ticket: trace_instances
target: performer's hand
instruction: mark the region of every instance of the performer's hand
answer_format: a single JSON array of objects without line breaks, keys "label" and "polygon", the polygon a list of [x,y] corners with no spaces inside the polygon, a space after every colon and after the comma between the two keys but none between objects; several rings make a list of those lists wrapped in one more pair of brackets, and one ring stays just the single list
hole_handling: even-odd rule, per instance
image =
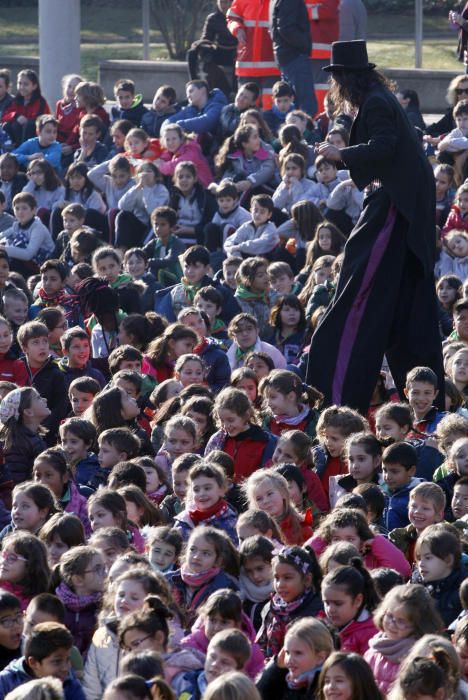
[{"label": "performer's hand", "polygon": [[341,152],[338,148],[327,142],[322,142],[324,143],[319,144],[315,151],[319,154],[323,156],[327,159],[338,162],[341,161]]}]

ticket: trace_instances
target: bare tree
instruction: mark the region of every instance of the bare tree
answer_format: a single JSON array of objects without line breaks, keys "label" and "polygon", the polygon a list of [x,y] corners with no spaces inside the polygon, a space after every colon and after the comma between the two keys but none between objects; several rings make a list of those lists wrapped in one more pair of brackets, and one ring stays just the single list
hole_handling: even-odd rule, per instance
[{"label": "bare tree", "polygon": [[155,23],[155,29],[160,31],[168,50],[171,59],[185,60],[186,54],[192,43],[196,39],[207,13],[214,10],[215,0],[151,0],[151,10]]}]

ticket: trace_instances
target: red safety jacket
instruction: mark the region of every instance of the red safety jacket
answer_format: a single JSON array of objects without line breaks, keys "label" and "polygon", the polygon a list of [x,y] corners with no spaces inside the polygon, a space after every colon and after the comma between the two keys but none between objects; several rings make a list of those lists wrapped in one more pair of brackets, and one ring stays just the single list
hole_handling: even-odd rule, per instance
[{"label": "red safety jacket", "polygon": [[327,59],[331,58],[331,46],[332,42],[339,40],[339,0],[305,0],[311,23],[312,41],[312,49],[311,58],[316,59]]},{"label": "red safety jacket", "polygon": [[275,60],[271,37],[269,31],[269,14],[270,0],[234,0],[227,14],[228,29],[235,37],[240,28],[245,31],[247,42],[245,47],[237,47],[236,75],[243,77],[281,76]]}]

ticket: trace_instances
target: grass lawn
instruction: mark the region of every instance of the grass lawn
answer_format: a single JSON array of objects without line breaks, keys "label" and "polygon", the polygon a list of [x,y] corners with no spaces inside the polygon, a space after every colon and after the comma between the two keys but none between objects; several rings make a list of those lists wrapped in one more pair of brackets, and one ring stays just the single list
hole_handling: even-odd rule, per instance
[{"label": "grass lawn", "polygon": [[[141,30],[141,13],[133,9],[134,5],[140,6],[139,0],[125,4],[116,0],[115,5],[111,10],[96,3],[82,7],[82,72],[86,78],[96,80],[99,62],[108,59],[142,59]],[[372,60],[382,67],[414,67],[414,20],[413,16],[374,14],[369,17],[369,54]],[[38,56],[37,9],[23,7],[13,8],[0,8],[0,22],[2,38],[0,55],[9,55]],[[423,55],[423,67],[429,69],[446,69],[457,70],[461,67],[455,57],[456,33],[450,30],[444,16],[429,16],[424,18],[424,29],[428,37],[424,42]],[[157,32],[151,31],[151,59],[167,58],[167,51]]]}]

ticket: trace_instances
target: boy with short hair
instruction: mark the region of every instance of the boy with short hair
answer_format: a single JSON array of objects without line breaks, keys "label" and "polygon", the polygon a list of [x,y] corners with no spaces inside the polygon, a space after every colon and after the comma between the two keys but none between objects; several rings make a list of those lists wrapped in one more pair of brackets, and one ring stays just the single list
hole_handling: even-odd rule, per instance
[{"label": "boy with short hair", "polygon": [[326,208],[328,198],[332,192],[340,183],[349,178],[349,172],[346,170],[337,170],[337,163],[328,159],[319,154],[315,161],[317,183],[312,191],[311,201],[318,206],[323,213]]},{"label": "boy with short hair", "polygon": [[[464,99],[458,101],[453,109],[452,114],[457,128],[450,130],[439,143],[438,148],[439,152],[459,153],[468,150],[468,100]],[[462,175],[460,166],[458,169],[458,175]],[[457,170],[456,164],[457,156],[455,156],[455,169]]]},{"label": "boy with short hair", "polygon": [[68,395],[72,410],[72,416],[81,417],[84,412],[91,406],[94,398],[101,390],[100,384],[93,378],[86,376],[75,378],[70,384],[68,390]]},{"label": "boy with short hair", "polygon": [[11,227],[3,232],[0,242],[11,259],[12,267],[14,261],[16,271],[20,271],[26,279],[32,270],[23,263],[34,263],[38,266],[52,254],[54,247],[54,243],[48,229],[37,216],[37,203],[35,197],[28,192],[22,192],[14,196],[13,203],[13,209],[16,220]]},{"label": "boy with short hair", "polygon": [[73,297],[65,290],[65,282],[68,275],[68,269],[63,263],[56,259],[51,259],[44,262],[40,269],[41,277],[41,284],[38,290],[38,296],[29,309],[29,316],[32,321],[39,314],[42,309],[52,307],[63,307],[68,323],[78,323],[80,319],[80,311]]},{"label": "boy with short hair", "polygon": [[437,376],[433,370],[428,367],[416,367],[408,372],[404,392],[414,415],[413,425],[416,430],[427,435],[435,432],[438,424],[447,413],[438,410],[434,403],[438,395],[438,381]]},{"label": "boy with short hair", "polygon": [[222,110],[219,123],[218,137],[222,143],[228,137],[232,135],[240,124],[240,120],[242,113],[249,109],[256,107],[260,92],[258,85],[254,82],[248,82],[239,86],[233,103],[226,105]]},{"label": "boy with short hair", "polygon": [[148,110],[144,105],[142,94],[135,94],[135,83],[129,79],[118,79],[114,86],[114,94],[116,101],[116,105],[111,108],[111,122],[121,119],[126,119],[132,122],[135,127],[140,127],[143,117]]},{"label": "boy with short hair", "polygon": [[109,357],[109,369],[112,376],[121,370],[126,369],[141,373],[143,354],[137,349],[130,345],[120,345],[112,351]]},{"label": "boy with short hair", "polygon": [[215,87],[211,92],[208,83],[204,80],[191,80],[186,83],[186,95],[188,104],[166,120],[169,123],[177,123],[182,129],[188,133],[193,132],[197,134],[212,134],[216,131],[219,119],[222,109],[227,103],[227,98],[221,90]]},{"label": "boy with short hair", "polygon": [[89,335],[80,326],[76,326],[69,329],[61,336],[60,340],[63,356],[59,361],[58,365],[60,370],[64,373],[65,385],[68,391],[73,380],[79,377],[90,377],[96,380],[102,389],[107,382],[100,371],[92,366],[89,360],[91,351]]},{"label": "boy with short hair", "polygon": [[19,329],[17,337],[19,344],[25,355],[22,359],[28,372],[30,385],[37,389],[38,393],[46,400],[51,413],[43,423],[48,430],[45,440],[50,447],[56,444],[60,422],[65,418],[69,410],[69,406],[64,377],[58,367],[54,357],[50,353],[49,332],[46,325],[37,321],[31,321],[22,325]]},{"label": "boy with short hair", "polygon": [[386,448],[382,456],[382,468],[384,484],[382,489],[386,498],[386,506],[384,512],[384,525],[390,531],[396,528],[404,527],[409,524],[408,511],[410,492],[421,480],[415,477],[417,457],[416,449],[408,443],[398,442]]},{"label": "boy with short hair", "polygon": [[405,527],[398,527],[391,531],[388,536],[390,541],[398,547],[405,555],[411,565],[415,563],[415,543],[420,534],[429,526],[443,521],[446,504],[446,499],[443,490],[436,484],[429,482],[422,482],[414,487],[409,496],[409,502],[408,515],[410,523]]},{"label": "boy with short hair", "polygon": [[451,508],[455,521],[456,526],[458,521],[462,520],[466,526],[467,522],[468,508],[468,476],[463,476],[454,484],[453,495],[451,502]]},{"label": "boy with short hair", "polygon": [[19,172],[19,163],[17,158],[11,153],[4,153],[0,158],[0,189],[6,197],[7,211],[11,213],[13,200],[15,195],[21,192],[28,182],[27,176],[23,172]]},{"label": "boy with short hair", "polygon": [[177,98],[175,89],[168,85],[163,85],[158,88],[154,96],[151,108],[143,116],[141,122],[141,127],[147,132],[150,137],[159,138],[162,125],[165,120],[170,116],[176,113],[177,109]]},{"label": "boy with short hair", "polygon": [[58,122],[51,114],[44,114],[37,117],[36,122],[36,137],[28,139],[12,152],[16,157],[21,166],[27,167],[32,160],[39,159],[45,159],[60,175],[61,171],[61,159],[62,151],[60,143],[57,140],[58,126]]},{"label": "boy with short hair", "polygon": [[15,688],[31,680],[51,676],[57,678],[62,682],[65,700],[85,700],[84,692],[79,682],[71,670],[70,654],[73,646],[73,638],[70,632],[64,625],[54,622],[44,622],[37,625],[32,631],[24,646],[24,656],[11,662],[0,674],[0,696],[4,697]]},{"label": "boy with short hair", "polygon": [[95,489],[101,484],[105,484],[112,469],[117,463],[130,460],[138,456],[140,451],[140,440],[127,428],[112,428],[104,431],[99,435],[98,440],[99,447],[98,458],[102,474],[96,475],[96,478],[101,479],[100,483],[94,483],[96,479],[86,485]]},{"label": "boy with short hair", "polygon": [[237,629],[224,629],[213,636],[209,643],[203,671],[193,671],[177,674],[172,684],[177,696],[181,700],[194,700],[203,696],[209,683],[226,673],[232,671],[243,671],[251,655],[251,645],[244,633]]},{"label": "boy with short hair", "polygon": [[251,220],[249,212],[240,205],[239,194],[235,185],[233,182],[226,180],[214,187],[214,192],[217,202],[218,210],[214,215],[212,221],[205,226],[204,231],[205,242],[208,249],[213,252],[222,249],[224,241],[238,229],[243,224]]},{"label": "boy with short hair", "polygon": [[146,474],[143,467],[131,461],[120,461],[113,467],[109,476],[108,483],[109,488],[116,490],[127,485],[134,485],[138,487],[145,493],[146,491]]},{"label": "boy with short hair", "polygon": [[192,305],[197,291],[205,286],[211,285],[220,291],[223,297],[222,319],[227,324],[240,309],[231,290],[227,287],[222,285],[211,277],[211,268],[210,253],[206,247],[199,245],[195,245],[188,248],[182,255],[183,276],[180,283],[155,293],[155,310],[167,318],[169,322],[175,321],[182,308]]},{"label": "boy with short hair", "polygon": [[295,109],[294,101],[295,93],[291,86],[286,81],[280,80],[275,82],[272,89],[273,107],[269,110],[263,112],[264,119],[274,135],[277,136],[280,128],[285,122],[286,115]]},{"label": "boy with short hair", "polygon": [[12,286],[5,289],[3,296],[3,314],[10,323],[13,331],[14,342],[10,350],[17,358],[21,355],[21,349],[17,341],[17,333],[22,324],[27,320],[28,315],[29,301],[27,296],[24,291]]},{"label": "boy with short hair", "polygon": [[83,227],[86,216],[86,210],[80,203],[73,203],[65,206],[62,210],[63,229],[57,236],[55,247],[54,255],[57,259],[62,255],[74,232]]},{"label": "boy with short hair", "polygon": [[108,155],[108,151],[106,147],[99,139],[105,131],[105,126],[101,119],[97,116],[93,114],[88,114],[81,119],[79,127],[80,139],[79,137],[80,147],[74,152],[74,162],[84,162],[87,166],[91,168],[106,161]]},{"label": "boy with short hair", "polygon": [[91,421],[76,417],[71,417],[64,421],[60,427],[60,434],[61,446],[64,452],[69,468],[73,472],[75,481],[79,486],[79,492],[88,497],[93,490],[83,488],[83,486],[87,487],[88,483],[94,479],[95,475],[100,473],[101,469],[96,454],[92,451],[96,440],[96,430]]},{"label": "boy with short hair", "polygon": [[12,226],[15,220],[13,216],[6,211],[7,207],[6,198],[4,192],[0,190],[0,233],[6,230]]},{"label": "boy with short hair", "polygon": [[227,256],[236,255],[244,257],[255,255],[267,255],[272,253],[276,249],[279,244],[279,238],[275,224],[271,222],[274,206],[272,198],[268,195],[254,195],[251,200],[251,211],[250,220],[243,224],[232,234],[224,241],[224,250]]},{"label": "boy with short hair", "polygon": [[160,283],[166,286],[182,278],[182,269],[178,258],[185,252],[185,246],[174,232],[177,222],[177,212],[169,206],[159,206],[152,211],[150,219],[155,238],[151,240],[144,246],[143,251],[147,255],[149,267]]},{"label": "boy with short hair", "polygon": [[267,271],[271,290],[270,293],[270,299],[272,304],[276,302],[280,297],[283,297],[289,294],[297,294],[300,290],[300,285],[294,282],[294,274],[288,262],[278,261],[270,264]]}]

